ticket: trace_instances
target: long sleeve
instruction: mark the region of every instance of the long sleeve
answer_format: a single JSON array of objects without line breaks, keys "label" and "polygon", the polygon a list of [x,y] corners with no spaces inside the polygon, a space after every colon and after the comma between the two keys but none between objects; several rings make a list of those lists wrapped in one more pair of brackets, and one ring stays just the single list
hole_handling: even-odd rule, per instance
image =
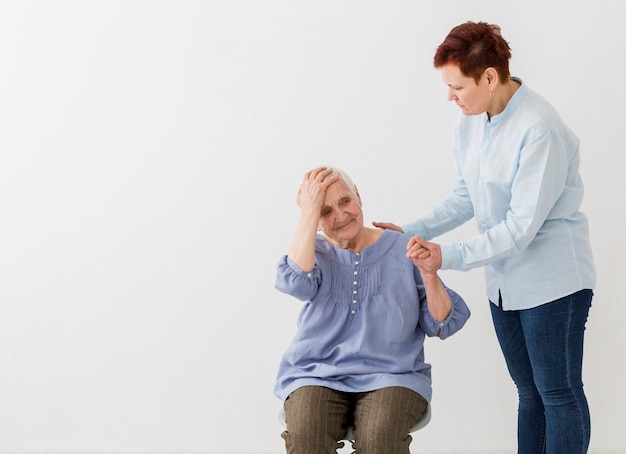
[{"label": "long sleeve", "polygon": [[[510,183],[510,196],[506,207],[500,195],[488,193],[490,183],[485,180],[485,175],[496,174],[494,170],[487,168],[482,169],[478,178],[477,221],[481,233],[464,242],[452,243],[442,246],[442,254],[445,258],[442,268],[465,271],[522,253],[532,241],[549,216],[565,187],[568,164],[565,146],[554,131],[539,131],[519,152],[516,171]],[[483,199],[491,199],[491,209],[487,204]],[[499,213],[504,213],[503,219],[495,218]]]},{"label": "long sleeve", "polygon": [[589,239],[587,218],[580,210],[584,190],[579,172],[579,140],[565,124],[552,105],[522,84],[502,113],[488,119],[486,115],[460,116],[455,129],[453,144],[456,172],[453,193],[429,214],[403,227],[406,234],[417,234],[429,240],[460,225],[473,215],[478,233],[466,240],[441,244],[442,268],[464,271],[485,266],[488,296],[494,302],[501,295],[506,309],[525,309],[595,285],[595,272]]},{"label": "long sleeve", "polygon": [[275,281],[275,289],[279,291],[290,295],[302,301],[310,300],[316,295],[321,279],[320,269],[316,265],[311,271],[306,272],[299,268],[297,264],[287,256],[282,256],[277,265],[277,271]]},{"label": "long sleeve", "polygon": [[[465,324],[470,317],[471,313],[469,308],[462,297],[453,290],[443,285],[450,298],[452,305],[450,313],[446,319],[441,321],[436,320],[429,311],[423,285],[418,284],[418,292],[422,301],[420,308],[421,313],[420,318],[420,325],[424,331],[429,337],[433,337],[437,336],[442,339],[446,339],[460,330]],[[418,282],[422,279],[418,277]],[[415,273],[419,274],[417,269]]]},{"label": "long sleeve", "polygon": [[452,230],[470,220],[474,216],[473,206],[466,187],[461,176],[457,174],[452,194],[439,203],[430,213],[414,221],[401,226],[405,234],[408,236],[418,235],[426,240],[430,240],[447,232]]}]

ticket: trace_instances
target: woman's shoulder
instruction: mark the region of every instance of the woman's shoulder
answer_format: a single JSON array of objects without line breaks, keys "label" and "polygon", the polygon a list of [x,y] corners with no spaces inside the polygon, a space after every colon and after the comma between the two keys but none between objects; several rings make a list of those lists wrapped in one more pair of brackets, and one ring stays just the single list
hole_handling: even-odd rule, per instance
[{"label": "woman's shoulder", "polygon": [[403,233],[388,229],[379,231],[379,240],[369,249],[374,252],[381,258],[392,258],[398,260],[406,260],[406,246],[409,238]]},{"label": "woman's shoulder", "polygon": [[548,99],[524,84],[518,90],[512,100],[515,101],[512,106],[512,107],[526,115],[532,120],[546,122],[561,121],[560,116],[555,108]]}]

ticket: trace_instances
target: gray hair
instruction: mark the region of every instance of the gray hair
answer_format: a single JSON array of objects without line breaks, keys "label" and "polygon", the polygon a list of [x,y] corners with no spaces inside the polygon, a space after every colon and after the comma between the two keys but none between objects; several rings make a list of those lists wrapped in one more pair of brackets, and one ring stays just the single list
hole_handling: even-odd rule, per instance
[{"label": "gray hair", "polygon": [[352,192],[356,194],[356,186],[353,182],[350,176],[343,170],[337,167],[333,166],[326,166],[334,171],[333,172],[333,173],[337,173],[340,177],[345,182],[347,186]]}]

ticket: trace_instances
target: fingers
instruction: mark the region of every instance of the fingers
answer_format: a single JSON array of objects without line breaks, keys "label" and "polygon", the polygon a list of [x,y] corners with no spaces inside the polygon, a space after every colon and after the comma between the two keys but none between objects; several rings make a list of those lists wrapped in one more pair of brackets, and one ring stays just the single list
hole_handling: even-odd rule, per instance
[{"label": "fingers", "polygon": [[327,167],[320,167],[306,172],[300,185],[300,187],[306,185],[311,188],[315,187],[319,187],[324,189],[336,181],[340,176],[332,170],[334,169]]},{"label": "fingers", "polygon": [[441,269],[442,261],[441,248],[439,244],[426,241],[418,236],[414,236],[409,241],[407,245],[407,258],[411,259],[422,275],[426,274],[436,274]]},{"label": "fingers", "polygon": [[325,179],[333,174],[333,169],[328,167],[319,167],[309,171],[305,174],[303,182],[321,182],[325,181]]},{"label": "fingers", "polygon": [[413,259],[424,259],[430,257],[431,253],[430,251],[422,246],[417,246],[413,248],[407,253],[407,257]]},{"label": "fingers", "polygon": [[412,259],[421,259],[428,258],[431,254],[429,247],[430,243],[416,235],[411,237],[406,247],[407,251],[406,257]]},{"label": "fingers", "polygon": [[329,167],[318,167],[305,173],[299,186],[296,201],[299,206],[303,209],[303,205],[309,206],[311,203],[316,204],[320,204],[323,202],[326,189],[332,184],[339,179],[339,175],[333,171],[333,169]]},{"label": "fingers", "polygon": [[391,223],[381,222],[377,222],[373,221],[372,224],[374,226],[381,229],[386,229],[398,231],[398,232],[403,233],[403,229],[399,226],[395,224]]}]

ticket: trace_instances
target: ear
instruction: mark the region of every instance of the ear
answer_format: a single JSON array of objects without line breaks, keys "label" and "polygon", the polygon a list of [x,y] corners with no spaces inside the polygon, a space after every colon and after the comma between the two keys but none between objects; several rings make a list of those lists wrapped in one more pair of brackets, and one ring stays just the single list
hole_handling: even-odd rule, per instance
[{"label": "ear", "polygon": [[354,189],[354,193],[356,196],[359,202],[359,206],[362,207],[362,202],[360,194],[359,194],[357,186],[355,184]]},{"label": "ear", "polygon": [[498,73],[496,69],[492,67],[488,67],[484,72],[488,85],[496,87],[497,83],[498,83],[499,77]]}]

